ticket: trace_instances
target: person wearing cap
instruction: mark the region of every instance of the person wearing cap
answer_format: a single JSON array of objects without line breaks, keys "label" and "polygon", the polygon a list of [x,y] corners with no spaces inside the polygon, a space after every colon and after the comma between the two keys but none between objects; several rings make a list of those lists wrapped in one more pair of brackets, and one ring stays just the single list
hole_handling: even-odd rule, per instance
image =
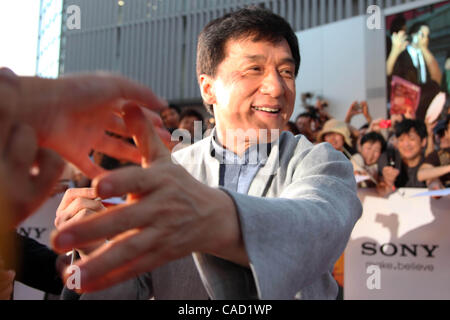
[{"label": "person wearing cap", "polygon": [[335,149],[344,153],[347,158],[351,159],[351,152],[352,142],[349,129],[346,123],[342,121],[336,119],[332,119],[327,121],[318,136],[318,142],[327,142],[331,144]]}]

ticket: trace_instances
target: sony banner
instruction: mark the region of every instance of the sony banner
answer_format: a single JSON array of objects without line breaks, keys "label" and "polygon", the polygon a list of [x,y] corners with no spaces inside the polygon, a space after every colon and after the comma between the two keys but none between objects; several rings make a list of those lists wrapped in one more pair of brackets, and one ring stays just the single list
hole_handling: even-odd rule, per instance
[{"label": "sony banner", "polygon": [[344,299],[348,300],[357,299],[450,299],[450,196],[437,199],[413,196],[428,190],[424,189],[405,188],[398,190],[387,198],[378,197],[374,189],[360,189],[358,193],[363,206],[363,213],[361,218],[355,226],[345,252],[344,275]]}]

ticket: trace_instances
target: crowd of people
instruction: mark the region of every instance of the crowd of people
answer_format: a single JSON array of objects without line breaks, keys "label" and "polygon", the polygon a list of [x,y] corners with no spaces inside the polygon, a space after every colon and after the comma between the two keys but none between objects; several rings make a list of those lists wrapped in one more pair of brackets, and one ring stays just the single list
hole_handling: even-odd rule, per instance
[{"label": "crowd of people", "polygon": [[[334,119],[320,107],[326,102],[319,100],[315,107],[309,107],[307,112],[299,114],[296,119],[296,127],[290,131],[295,134],[299,133],[304,135],[314,143],[328,142],[337,150],[341,151],[352,162],[355,175],[364,180],[359,182],[358,187],[372,187],[376,188],[380,196],[385,196],[402,187],[423,188],[427,187],[433,190],[446,188],[450,187],[450,153],[448,148],[450,141],[449,121],[450,117],[450,110],[446,107],[438,119],[431,123],[412,117],[396,114],[386,119],[372,119],[367,102],[355,102],[349,107],[345,120]],[[366,123],[358,129],[351,125],[352,118],[359,114],[363,115]]]},{"label": "crowd of people", "polygon": [[[448,125],[450,111],[448,107],[443,110],[441,116],[432,123],[425,122],[414,116],[395,114],[387,119],[372,119],[367,101],[353,102],[349,108],[344,120],[334,119],[327,111],[328,102],[319,97],[314,106],[306,106],[306,111],[298,115],[295,120],[286,123],[283,130],[288,131],[295,135],[301,134],[314,144],[328,142],[337,150],[341,152],[352,162],[355,176],[365,180],[358,183],[358,187],[371,187],[376,188],[380,196],[386,196],[401,187],[422,188],[428,187],[433,190],[446,188],[450,187],[450,134]],[[194,114],[190,126],[180,125],[180,109],[176,106],[171,106],[166,110],[162,111],[161,116],[165,125],[172,132],[178,128],[187,129],[194,136],[193,125],[194,121],[203,121],[203,117],[194,110],[187,109],[184,114]],[[366,123],[358,129],[352,126],[351,121],[356,115],[362,115]],[[202,128],[207,128],[208,124],[202,124]]]}]

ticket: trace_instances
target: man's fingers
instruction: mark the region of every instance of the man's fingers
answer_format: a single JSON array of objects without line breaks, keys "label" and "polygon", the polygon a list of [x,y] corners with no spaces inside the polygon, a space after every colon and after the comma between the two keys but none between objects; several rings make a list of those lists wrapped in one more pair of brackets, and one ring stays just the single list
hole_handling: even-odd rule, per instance
[{"label": "man's fingers", "polygon": [[[144,227],[153,221],[153,214],[157,209],[156,201],[154,206],[149,207],[146,201],[141,201],[131,204],[118,205],[95,215],[90,216],[85,219],[76,222],[67,226],[62,227],[60,231],[55,233],[52,237],[52,242],[54,249],[60,252],[65,252],[75,247],[85,247],[99,240],[106,238],[110,239],[115,236],[122,233],[136,228],[140,228]],[[147,214],[142,214],[143,211]]]},{"label": "man's fingers", "polygon": [[[147,108],[158,112],[165,108],[160,99],[148,88],[138,83],[115,74],[107,72],[95,72],[97,73],[75,74],[66,75],[57,80],[51,79],[44,79],[32,77],[21,77],[21,84],[25,92],[29,92],[33,96],[40,96],[50,97],[57,100],[51,101],[63,106],[62,101],[65,101],[64,107],[71,108],[76,112],[77,111],[92,109],[93,106],[98,107],[103,106],[112,110],[119,110],[124,101],[134,101]],[[22,97],[27,103],[31,103],[26,97]]]},{"label": "man's fingers", "polygon": [[94,199],[98,197],[97,193],[95,188],[71,188],[66,191],[63,197],[59,206],[58,205],[57,211],[61,211],[66,209],[75,199],[80,198]]},{"label": "man's fingers", "polygon": [[[168,261],[163,251],[161,250],[157,250],[153,251],[149,251],[134,260],[98,277],[94,277],[90,276],[89,271],[82,271],[85,270],[96,270],[89,265],[90,259],[85,266],[89,269],[82,268],[80,273],[82,274],[81,287],[81,291],[89,292],[102,290],[140,275],[146,272],[149,272],[162,265]],[[70,275],[66,275],[65,278],[69,276]]]},{"label": "man's fingers", "polygon": [[[105,127],[108,131],[115,133],[124,137],[132,137],[128,130],[122,117],[118,114],[114,113],[110,113],[106,118],[106,122]],[[163,124],[159,114],[151,110],[145,108],[141,108],[146,118],[153,123],[154,126],[161,128]]]},{"label": "man's fingers", "polygon": [[48,197],[51,193],[63,170],[63,162],[57,154],[50,150],[40,149],[37,154],[36,159],[36,163],[39,169],[39,173],[35,176],[31,176],[28,169],[20,174],[16,174],[16,179],[20,179],[22,186],[20,197],[16,197],[13,201],[14,206],[17,213],[12,219],[12,225],[15,226],[21,222],[37,209]]},{"label": "man's fingers", "polygon": [[160,172],[156,172],[150,168],[145,169],[135,166],[131,166],[129,167],[121,168],[99,176],[92,181],[92,186],[97,189],[97,194],[102,198],[107,198],[129,194],[145,195],[153,191],[159,185],[162,178]]},{"label": "man's fingers", "polygon": [[[123,98],[127,100],[139,102],[141,104],[145,107],[151,110],[160,111],[167,107],[163,104],[162,104],[160,99],[149,89],[137,83],[122,77],[115,77],[116,86],[118,90],[115,93],[115,98]],[[106,77],[110,76],[108,73]],[[114,98],[114,91],[113,93],[112,93]]]},{"label": "man's fingers", "polygon": [[159,158],[169,156],[170,154],[168,150],[161,140],[152,124],[148,121],[146,119],[139,107],[132,105],[128,105],[123,108],[124,113],[123,117],[128,129],[132,134],[143,158],[143,167],[147,167],[154,161]]},{"label": "man's fingers", "polygon": [[71,157],[74,159],[72,162],[83,174],[92,179],[106,172],[107,171],[96,164],[90,159],[88,155],[85,155],[81,157]]},{"label": "man's fingers", "polygon": [[141,110],[146,118],[156,127],[163,127],[163,122],[159,114],[153,111],[146,108],[141,108]]},{"label": "man's fingers", "polygon": [[55,226],[60,227],[62,223],[63,223],[71,219],[76,215],[86,215],[86,213],[90,213],[99,212],[105,209],[100,200],[94,200],[83,198],[77,198],[70,203],[66,209],[62,210],[57,210],[57,215],[55,219]]},{"label": "man's fingers", "polygon": [[10,170],[20,172],[20,174],[28,174],[31,167],[34,162],[38,148],[36,135],[31,127],[21,124],[17,124],[11,129],[5,152],[6,153],[6,157]]},{"label": "man's fingers", "polygon": [[119,138],[112,137],[106,134],[104,134],[100,140],[96,142],[95,150],[114,158],[121,160],[125,160],[137,163],[139,164],[141,160],[141,154],[137,148],[131,144]]},{"label": "man's fingers", "polygon": [[82,279],[81,283],[82,289],[90,291],[99,289],[97,281],[104,282],[106,286],[110,286],[113,278],[123,281],[144,271],[150,271],[153,266],[149,265],[143,270],[137,270],[133,269],[134,261],[150,251],[158,251],[157,247],[162,245],[158,241],[161,237],[161,231],[153,228],[139,229],[130,230],[120,235],[90,254],[89,258],[79,263]]},{"label": "man's fingers", "polygon": [[16,107],[17,102],[19,94],[20,83],[16,75],[10,69],[6,68],[0,68],[0,98],[1,96],[0,105],[0,151],[3,151],[7,142],[13,121],[13,112]]},{"label": "man's fingers", "polygon": [[[35,177],[33,182],[34,184],[35,197],[38,199],[43,199],[38,201],[39,205],[46,199],[51,192],[53,187],[57,182],[63,171],[64,167],[64,162],[54,151],[46,149],[39,149],[37,154],[36,161],[39,167],[39,174]],[[35,210],[38,206],[35,204]]]}]

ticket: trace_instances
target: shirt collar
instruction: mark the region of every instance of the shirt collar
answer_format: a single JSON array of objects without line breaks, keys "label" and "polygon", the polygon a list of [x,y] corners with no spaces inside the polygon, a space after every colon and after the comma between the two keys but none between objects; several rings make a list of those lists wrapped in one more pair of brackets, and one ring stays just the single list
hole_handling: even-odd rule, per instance
[{"label": "shirt collar", "polygon": [[211,135],[210,155],[218,160],[222,164],[242,164],[251,165],[262,164],[262,165],[266,164],[268,158],[270,153],[272,144],[271,143],[265,144],[259,144],[250,146],[245,152],[243,156],[240,157],[232,151],[225,148],[223,146],[218,139],[217,134],[216,128],[214,128]]}]

